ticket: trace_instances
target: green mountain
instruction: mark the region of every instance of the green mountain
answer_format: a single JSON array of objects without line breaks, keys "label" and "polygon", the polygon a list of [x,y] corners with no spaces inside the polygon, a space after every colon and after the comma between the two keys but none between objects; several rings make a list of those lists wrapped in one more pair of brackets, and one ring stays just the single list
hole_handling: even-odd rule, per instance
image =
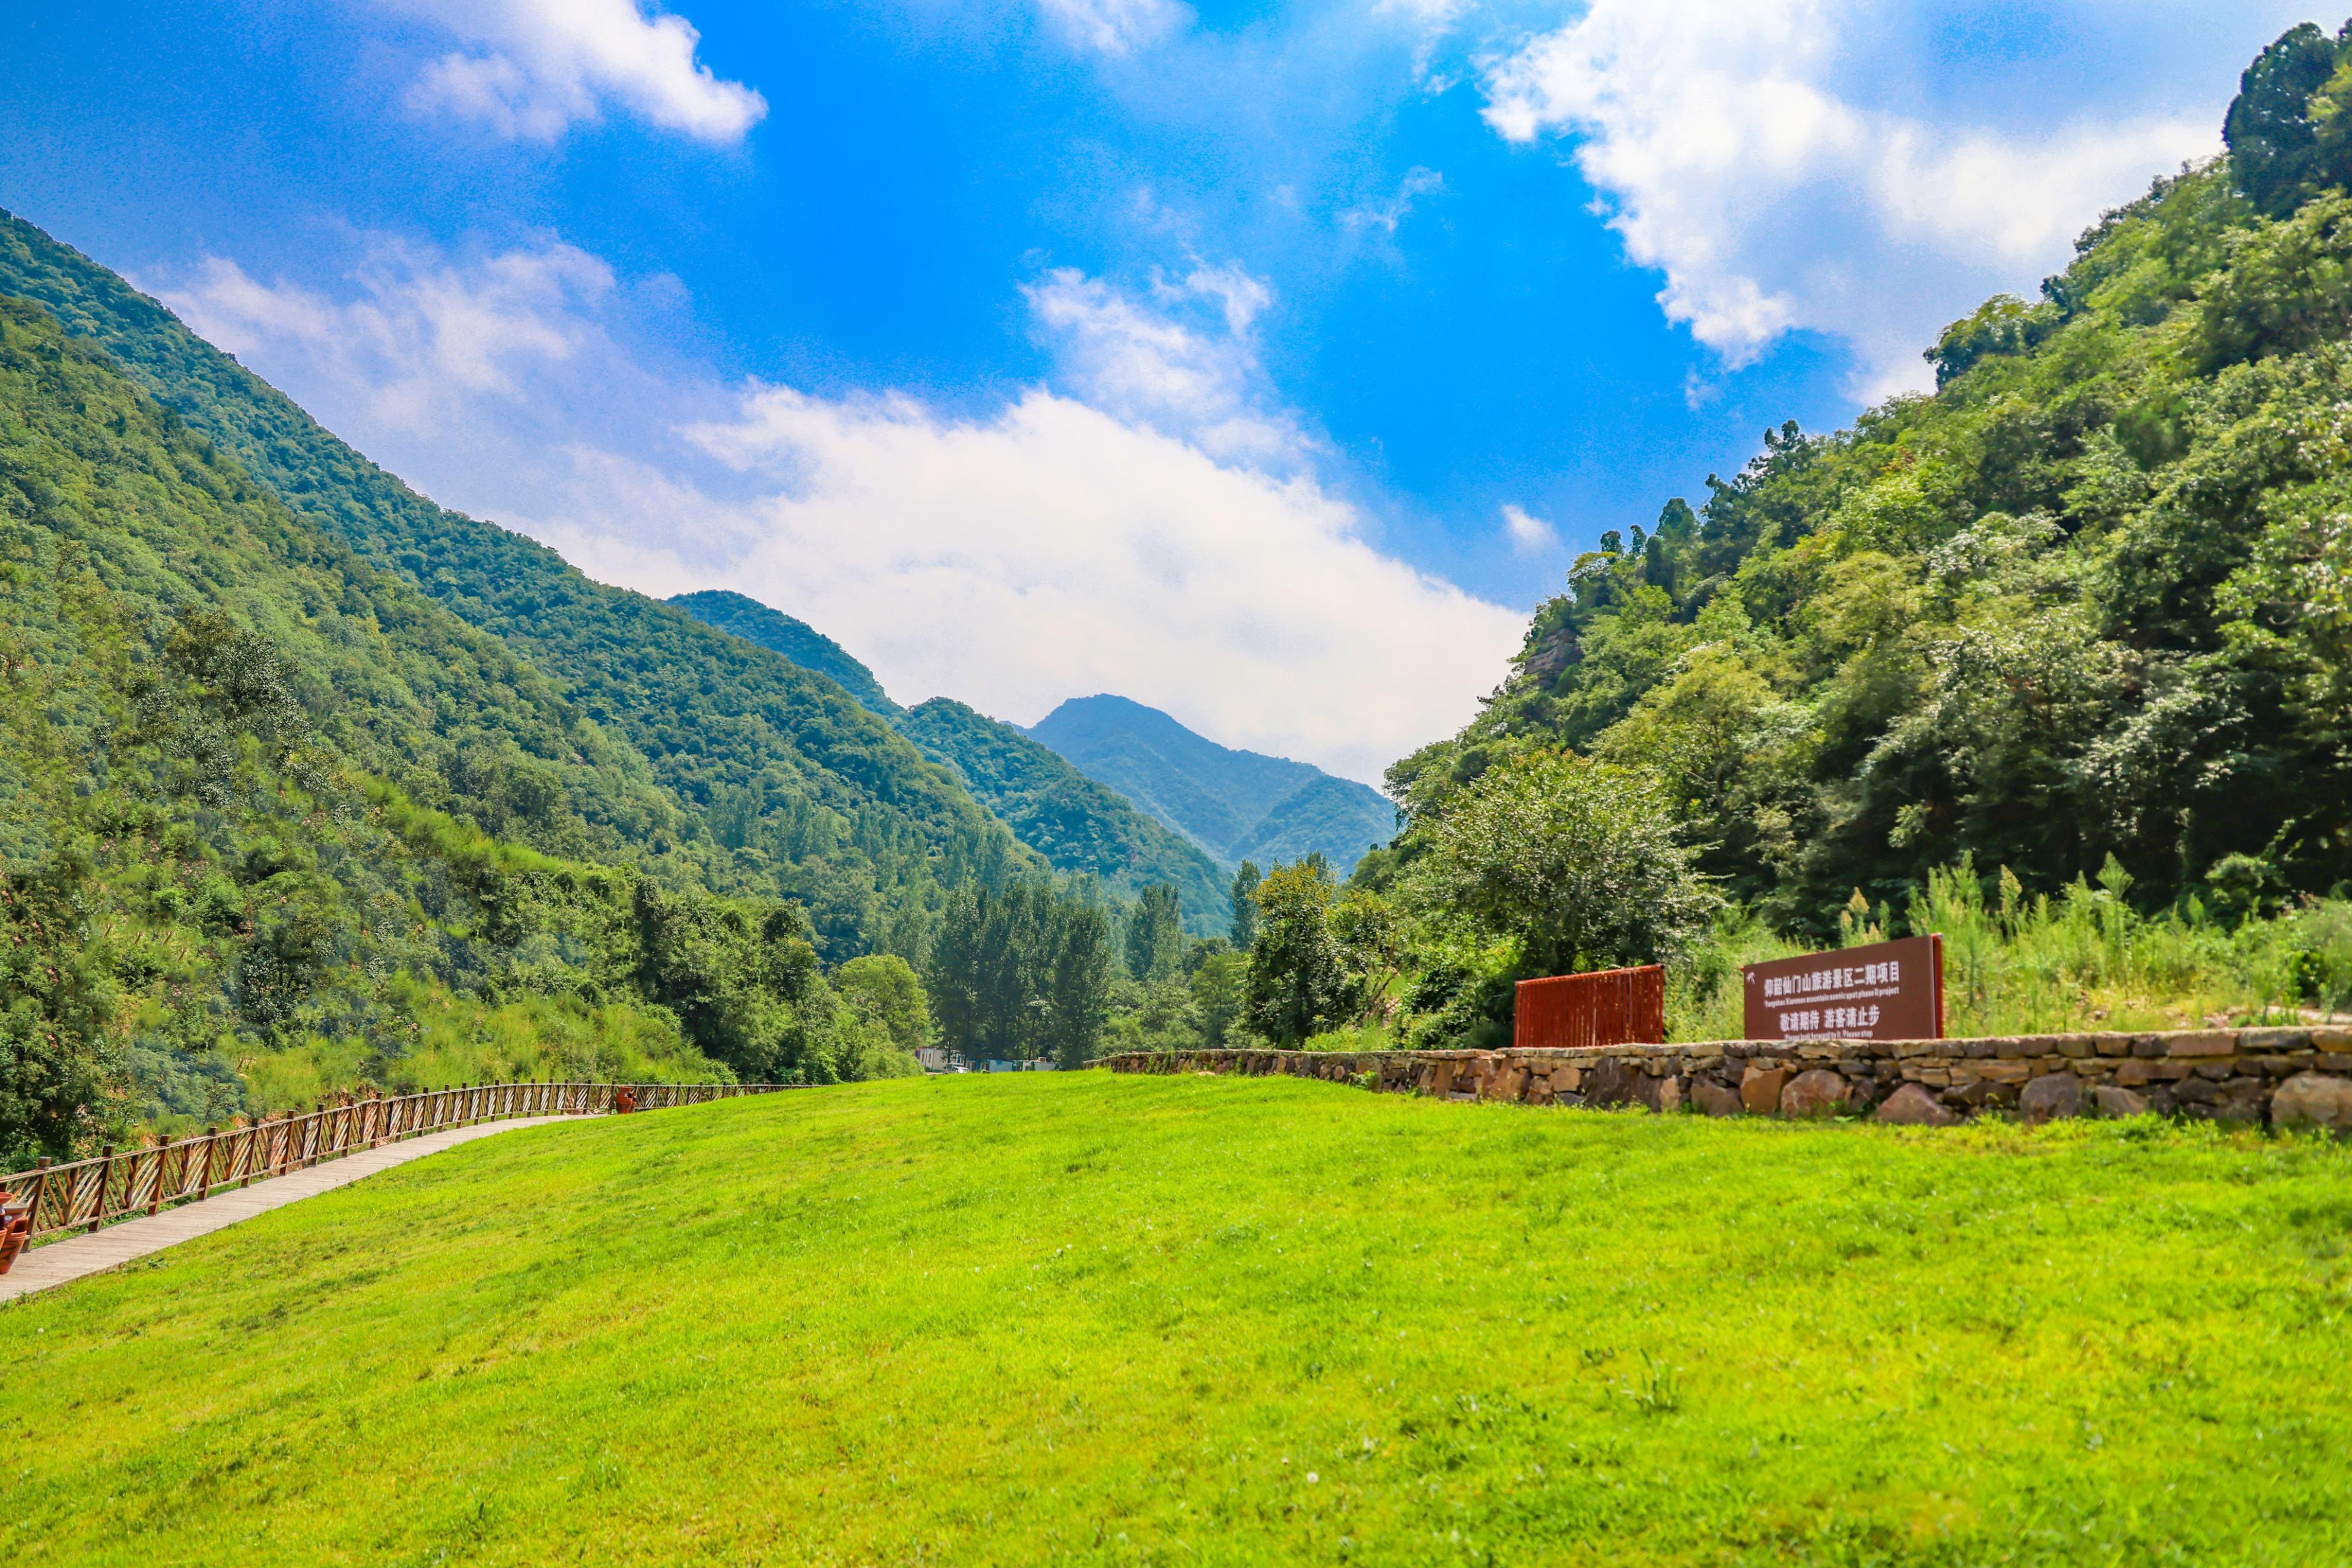
[{"label": "green mountain", "polygon": [[0,1166],[87,1147],[134,1120],[217,1118],[366,1080],[397,1085],[533,1071],[837,1078],[887,1066],[887,1053],[831,998],[799,911],[774,899],[716,898],[692,885],[688,812],[646,764],[513,650],[318,528],[36,305],[0,298]]},{"label": "green mountain", "polygon": [[830,680],[647,597],[593,582],[553,552],[510,532],[436,506],[345,445],[278,392],[191,333],[156,302],[22,220],[0,215],[0,292],[35,300],[74,336],[98,345],[129,377],[313,528],[378,570],[411,582],[467,625],[493,634],[545,676],[583,719],[642,758],[646,775],[677,802],[675,818],[613,823],[634,853],[682,883],[803,903],[824,951],[839,956],[875,946],[911,952],[936,921],[948,887],[969,877],[997,883],[1042,866],[942,768]]},{"label": "green mountain", "polygon": [[728,591],[707,591],[675,596],[667,601],[699,621],[778,653],[803,668],[829,677],[870,711],[896,720],[905,711],[888,696],[869,669],[834,641],[806,623],[746,596]]},{"label": "green mountain", "polygon": [[1118,696],[1107,695],[1066,701],[1026,734],[1058,753],[1089,777],[1108,785],[1231,868],[1245,857],[1265,863],[1320,851],[1343,876],[1370,847],[1395,835],[1395,810],[1379,793],[1360,784],[1333,778],[1307,764],[1222,747],[1192,732],[1162,712]]},{"label": "green mountain", "polygon": [[814,628],[737,592],[711,591],[676,597],[667,601],[713,626],[779,653],[805,668],[831,677],[871,711],[886,716],[928,756],[950,768],[973,796],[1058,873],[1095,876],[1107,890],[1128,901],[1155,883],[1176,885],[1188,930],[1200,936],[1223,933],[1230,924],[1230,896],[1224,874],[1207,854],[1013,727],[947,698],[933,699],[908,711],[891,700],[867,667]]},{"label": "green mountain", "polygon": [[1417,817],[1444,812],[1453,790],[1519,751],[1566,747],[1653,776],[1728,890],[1822,931],[1855,893],[1901,907],[1929,870],[1967,855],[2008,904],[2109,867],[2103,887],[2152,907],[2190,898],[2227,912],[2352,884],[2352,47],[2303,26],[2264,53],[2229,113],[2226,158],[2157,181],[2145,196],[2103,216],[2034,302],[2000,296],[1950,327],[1930,350],[1937,392],[1891,400],[1832,435],[1783,426],[1738,476],[1712,480],[1703,507],[1667,502],[1654,533],[1609,534],[1534,618],[1513,677],[1464,732],[1397,765],[1390,781]]},{"label": "green mountain", "polygon": [[1230,896],[1225,876],[1206,853],[1016,728],[948,698],[933,698],[907,712],[901,728],[928,752],[951,763],[971,792],[1010,825],[1022,842],[1037,851],[1059,872],[1094,876],[1122,899],[1133,900],[1147,885],[1164,882],[1176,886],[1187,930],[1197,936],[1222,935],[1230,925]]}]

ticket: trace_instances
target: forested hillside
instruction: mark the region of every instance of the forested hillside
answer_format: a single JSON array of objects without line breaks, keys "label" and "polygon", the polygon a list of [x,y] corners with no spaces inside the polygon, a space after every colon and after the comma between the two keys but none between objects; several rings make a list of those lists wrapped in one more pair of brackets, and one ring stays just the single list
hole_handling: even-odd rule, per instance
[{"label": "forested hillside", "polygon": [[1223,931],[1230,920],[1229,892],[1215,863],[1197,847],[1137,810],[1116,791],[1084,776],[1054,751],[1031,740],[1017,728],[950,699],[935,698],[909,711],[890,699],[870,670],[815,628],[738,592],[711,591],[673,597],[668,602],[717,628],[759,644],[831,678],[870,710],[886,716],[928,756],[950,768],[973,796],[1057,873],[1095,877],[1104,893],[1130,901],[1147,886],[1163,882],[1177,886],[1189,928],[1202,936]]},{"label": "forested hillside", "polygon": [[682,808],[673,824],[652,827],[633,847],[657,863],[676,855],[691,862],[691,880],[722,890],[800,900],[808,909],[823,950],[840,957],[875,946],[915,952],[944,905],[945,889],[970,877],[995,883],[1044,867],[937,766],[833,683],[664,603],[593,582],[543,546],[434,505],[350,449],[279,393],[200,340],[123,280],[18,219],[0,217],[0,294],[29,298],[110,356],[140,385],[277,494],[296,514],[377,568],[412,581],[467,624],[496,635],[547,674],[586,716],[636,750]]},{"label": "forested hillside", "polygon": [[666,601],[705,623],[775,652],[803,668],[832,679],[870,711],[894,719],[905,711],[887,695],[870,669],[831,638],[801,621],[741,594],[727,591],[706,591],[674,596]]},{"label": "forested hillside", "polygon": [[140,1119],[218,1117],[255,1106],[248,1093],[503,1071],[832,1077],[886,1069],[899,1057],[828,991],[800,913],[777,900],[723,899],[573,858],[677,837],[682,812],[646,768],[508,649],[287,510],[271,493],[31,304],[0,298],[0,1163],[70,1149]]},{"label": "forested hillside", "polygon": [[2116,862],[2109,883],[2146,910],[2187,902],[2230,918],[2295,894],[2340,890],[2352,876],[2352,302],[2351,67],[2342,44],[2304,26],[2258,60],[2228,119],[2228,158],[2157,181],[2145,197],[2103,217],[2035,301],[1998,297],[1950,328],[1930,351],[1938,390],[1886,402],[1836,434],[1769,432],[1761,455],[1693,507],[1668,501],[1654,529],[1607,535],[1534,619],[1512,679],[1465,731],[1396,765],[1389,781],[1417,823],[1435,825],[1473,782],[1514,758],[1562,747],[1653,781],[1721,889],[1784,923],[1825,935],[1854,895],[1900,910],[1935,868],[1967,859],[1986,878],[2004,866],[2027,898]]},{"label": "forested hillside", "polygon": [[1176,888],[1187,931],[1203,936],[1223,933],[1231,923],[1230,888],[1216,864],[1198,847],[1138,810],[1116,791],[1083,775],[1057,754],[1009,726],[950,699],[933,698],[905,713],[900,727],[925,750],[951,763],[972,795],[1008,823],[1021,841],[1040,852],[1058,872],[1095,877],[1104,891],[1129,902],[1150,885],[1165,883]]},{"label": "forested hillside", "polygon": [[1287,858],[1319,852],[1344,874],[1373,844],[1385,842],[1395,833],[1395,810],[1376,792],[1359,783],[1332,778],[1308,764],[1223,747],[1190,730],[1168,715],[1120,696],[1104,695],[1066,701],[1027,732],[1031,737],[1064,756],[1083,772],[1119,791],[1135,805],[1198,844],[1229,870],[1245,859]]}]

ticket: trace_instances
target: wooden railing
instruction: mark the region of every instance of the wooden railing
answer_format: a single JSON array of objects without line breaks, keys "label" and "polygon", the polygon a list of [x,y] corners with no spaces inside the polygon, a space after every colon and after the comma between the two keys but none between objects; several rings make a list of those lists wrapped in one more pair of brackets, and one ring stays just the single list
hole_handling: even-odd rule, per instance
[{"label": "wooden railing", "polygon": [[602,1114],[634,1099],[634,1110],[646,1111],[796,1087],[791,1084],[655,1084],[513,1082],[467,1086],[394,1097],[369,1096],[305,1113],[290,1113],[173,1142],[119,1150],[110,1145],[96,1157],[0,1176],[0,1209],[15,1209],[29,1221],[30,1237],[76,1230],[95,1231],[110,1220],[158,1213],[162,1208],[421,1134],[471,1124],[530,1116]]}]

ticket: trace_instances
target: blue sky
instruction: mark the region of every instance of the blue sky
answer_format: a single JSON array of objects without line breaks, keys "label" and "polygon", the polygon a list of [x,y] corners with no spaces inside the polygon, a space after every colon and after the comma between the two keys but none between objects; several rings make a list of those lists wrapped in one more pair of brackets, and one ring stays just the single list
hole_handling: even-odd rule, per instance
[{"label": "blue sky", "polygon": [[1866,401],[1918,386],[1924,342],[1993,290],[2030,291],[2095,213],[2218,144],[2218,120],[2246,59],[2306,7],[2173,1],[1920,5],[1835,0],[1184,4],[1180,0],[879,0],[755,5],[688,0],[341,0],[294,8],[235,0],[20,1],[0,18],[0,202],[129,274],[366,451],[441,500],[546,538],[598,577],[657,592],[733,586],[812,621],[868,661],[902,701],[944,693],[1025,724],[1066,696],[1118,690],[1228,743],[1298,756],[1360,778],[1466,717],[1577,551],[1745,461],[1766,423],[1843,424]]}]

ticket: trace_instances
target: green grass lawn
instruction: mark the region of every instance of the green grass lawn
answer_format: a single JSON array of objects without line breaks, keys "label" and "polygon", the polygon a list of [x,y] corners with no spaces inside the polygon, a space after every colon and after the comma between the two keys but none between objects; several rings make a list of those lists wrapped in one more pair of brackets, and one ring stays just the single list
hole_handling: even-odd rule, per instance
[{"label": "green grass lawn", "polygon": [[1098,1072],[888,1082],[504,1134],[305,1203],[0,1312],[0,1561],[10,1564],[596,1563],[2341,1563],[2352,1559],[2352,1148],[2147,1124],[1916,1132],[1430,1103],[1286,1079],[1119,1078]]}]

